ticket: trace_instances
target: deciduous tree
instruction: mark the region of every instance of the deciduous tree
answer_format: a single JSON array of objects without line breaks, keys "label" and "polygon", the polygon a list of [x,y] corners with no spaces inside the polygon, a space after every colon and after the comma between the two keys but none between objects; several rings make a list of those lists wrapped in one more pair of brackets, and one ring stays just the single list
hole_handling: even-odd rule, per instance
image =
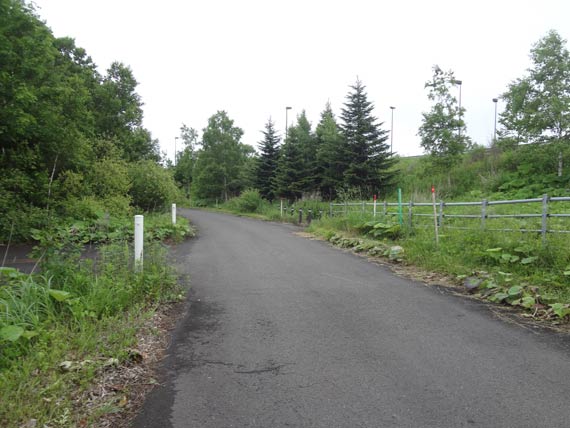
[{"label": "deciduous tree", "polygon": [[471,140],[466,134],[466,128],[463,118],[465,109],[459,106],[456,98],[451,93],[451,88],[458,83],[452,71],[443,72],[437,64],[433,69],[434,73],[432,79],[424,85],[429,90],[428,99],[434,103],[429,112],[422,114],[423,118],[418,134],[421,138],[421,145],[432,157],[435,164],[443,168],[449,168],[459,161],[461,156],[471,145]]},{"label": "deciduous tree", "polygon": [[537,142],[545,142],[553,140],[568,140],[570,136],[570,54],[566,46],[566,41],[555,31],[550,31],[547,35],[537,42],[533,47],[530,54],[532,65],[527,75],[512,82],[501,98],[505,103],[505,108],[500,117],[500,123],[504,126],[501,135],[502,139],[516,143]]}]

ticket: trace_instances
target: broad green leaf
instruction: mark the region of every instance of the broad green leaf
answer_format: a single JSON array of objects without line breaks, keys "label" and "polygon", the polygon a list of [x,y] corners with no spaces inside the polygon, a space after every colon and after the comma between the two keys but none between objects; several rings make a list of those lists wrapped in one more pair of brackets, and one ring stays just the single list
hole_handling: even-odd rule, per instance
[{"label": "broad green leaf", "polygon": [[536,303],[535,298],[531,296],[526,296],[522,298],[521,301],[520,305],[528,309],[532,308]]},{"label": "broad green leaf", "polygon": [[30,339],[36,336],[38,336],[39,333],[35,331],[29,331],[27,330],[22,333],[22,337],[23,337],[29,340]]},{"label": "broad green leaf", "polygon": [[508,298],[509,296],[508,294],[503,292],[499,292],[494,295],[495,299],[500,302]]},{"label": "broad green leaf", "polygon": [[567,305],[560,303],[555,303],[550,305],[549,305],[552,309],[553,311],[558,317],[563,318],[568,315],[570,315],[570,309]]},{"label": "broad green leaf", "polygon": [[14,325],[9,325],[0,329],[0,339],[5,340],[12,342],[16,341],[23,335],[25,330],[22,327]]},{"label": "broad green leaf", "polygon": [[498,248],[492,248],[485,250],[486,252],[491,253],[497,253],[503,250],[502,249],[501,247],[500,247],[496,247]]},{"label": "broad green leaf", "polygon": [[71,297],[71,293],[61,290],[51,289],[48,291],[51,297],[60,302],[63,302],[67,300]]},{"label": "broad green leaf", "polygon": [[521,260],[521,264],[526,265],[526,264],[530,264],[537,260],[539,258],[536,256],[530,256],[532,257],[527,257]]},{"label": "broad green leaf", "polygon": [[508,292],[507,292],[509,296],[517,296],[523,293],[523,288],[520,286],[513,286],[509,288]]}]

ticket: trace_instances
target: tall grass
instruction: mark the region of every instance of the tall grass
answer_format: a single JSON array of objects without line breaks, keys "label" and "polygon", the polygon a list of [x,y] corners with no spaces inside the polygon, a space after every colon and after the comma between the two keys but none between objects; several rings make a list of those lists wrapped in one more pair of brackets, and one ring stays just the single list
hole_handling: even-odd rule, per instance
[{"label": "tall grass", "polygon": [[[144,270],[136,274],[132,268],[133,251],[126,239],[100,246],[96,260],[81,259],[74,245],[68,241],[55,243],[51,241],[50,256],[43,261],[41,275],[26,275],[7,268],[0,271],[0,398],[0,426],[21,426],[35,418],[37,426],[78,426],[94,418],[86,410],[78,408],[74,396],[87,387],[109,358],[117,358],[120,362],[127,359],[129,349],[136,346],[135,332],[145,315],[160,303],[177,299],[182,291],[171,268],[166,261],[166,248],[159,241],[147,240],[145,247]],[[63,372],[58,366],[64,361],[72,361],[74,369]]]}]

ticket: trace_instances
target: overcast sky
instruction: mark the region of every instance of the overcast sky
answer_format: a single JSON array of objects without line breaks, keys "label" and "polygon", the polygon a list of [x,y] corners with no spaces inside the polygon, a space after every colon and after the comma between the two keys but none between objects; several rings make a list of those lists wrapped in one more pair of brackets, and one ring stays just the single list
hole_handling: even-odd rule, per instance
[{"label": "overcast sky", "polygon": [[417,132],[422,116],[430,107],[424,85],[431,77],[433,64],[454,71],[457,79],[462,80],[462,104],[466,109],[467,132],[475,142],[486,145],[492,140],[494,113],[492,98],[502,93],[511,81],[524,75],[529,65],[529,48],[551,29],[557,30],[565,40],[570,38],[570,0],[558,0],[399,1],[363,0],[338,1],[332,0],[210,0],[206,1],[188,0],[36,0],[37,11],[57,36],[75,37],[77,45],[86,49],[103,74],[115,59],[129,65],[139,83],[138,91],[144,103],[144,124],[160,142],[162,151],[173,157],[174,139],[182,123],[201,131],[216,110],[224,110],[245,132],[242,142],[256,146],[262,137],[260,132],[270,116],[283,135],[285,124],[285,107],[290,105],[289,122],[304,108],[314,128],[328,99],[338,117],[349,87],[359,77],[367,87],[369,98],[375,105],[375,116],[390,130],[390,106],[394,106],[394,151],[402,155],[422,154]]}]

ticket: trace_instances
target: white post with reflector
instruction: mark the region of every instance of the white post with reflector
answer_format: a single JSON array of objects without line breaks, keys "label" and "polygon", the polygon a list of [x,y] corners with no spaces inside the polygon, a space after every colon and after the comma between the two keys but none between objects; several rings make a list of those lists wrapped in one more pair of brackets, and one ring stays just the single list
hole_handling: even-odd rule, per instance
[{"label": "white post with reflector", "polygon": [[435,187],[436,186],[432,185],[431,190],[432,195],[432,199],[434,215],[434,221],[435,237],[436,247],[439,243],[438,228],[437,210],[436,206]]},{"label": "white post with reflector", "polygon": [[134,243],[134,263],[135,271],[140,272],[143,268],[143,255],[144,233],[144,215],[134,215],[134,226],[135,230]]},{"label": "white post with reflector", "polygon": [[177,213],[176,209],[176,205],[174,202],[172,205],[172,224],[175,225],[176,223],[176,217]]},{"label": "white post with reflector", "polygon": [[375,193],[373,196],[373,217],[376,217],[377,207],[377,196]]}]

